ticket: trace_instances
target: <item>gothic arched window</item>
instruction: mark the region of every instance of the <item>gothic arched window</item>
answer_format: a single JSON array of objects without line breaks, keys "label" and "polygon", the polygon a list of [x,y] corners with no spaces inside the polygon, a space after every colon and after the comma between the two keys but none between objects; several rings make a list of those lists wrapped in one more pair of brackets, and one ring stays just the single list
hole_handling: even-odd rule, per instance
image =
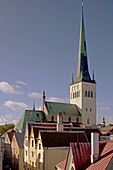
[{"label": "gothic arched window", "polygon": [[90,91],[88,91],[88,97],[90,97]]},{"label": "gothic arched window", "polygon": [[71,122],[71,117],[70,118],[69,116],[68,121]]},{"label": "gothic arched window", "polygon": [[76,123],[79,123],[79,118],[77,116],[76,121]]},{"label": "gothic arched window", "polygon": [[51,119],[52,122],[54,122],[54,116],[52,116]]},{"label": "gothic arched window", "polygon": [[91,90],[91,98],[93,98],[93,92]]},{"label": "gothic arched window", "polygon": [[87,91],[85,91],[85,97],[87,97]]}]

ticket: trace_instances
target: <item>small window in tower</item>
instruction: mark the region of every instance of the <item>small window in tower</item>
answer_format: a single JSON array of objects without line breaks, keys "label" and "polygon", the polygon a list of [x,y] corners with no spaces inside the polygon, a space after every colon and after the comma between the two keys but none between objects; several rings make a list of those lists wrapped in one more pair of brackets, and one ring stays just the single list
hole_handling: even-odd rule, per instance
[{"label": "small window in tower", "polygon": [[32,139],[32,148],[34,145],[34,141]]},{"label": "small window in tower", "polygon": [[87,124],[89,124],[89,117],[87,120]]},{"label": "small window in tower", "polygon": [[92,108],[90,108],[90,112],[92,112]]},{"label": "small window in tower", "polygon": [[85,91],[85,97],[87,97],[87,91]]},{"label": "small window in tower", "polygon": [[88,108],[86,108],[86,111],[88,111]]},{"label": "small window in tower", "polygon": [[74,91],[73,93],[73,99],[74,97]]},{"label": "small window in tower", "polygon": [[90,91],[88,91],[88,97],[90,97]]},{"label": "small window in tower", "polygon": [[76,91],[75,93],[75,99],[76,97]]},{"label": "small window in tower", "polygon": [[77,125],[79,122],[79,118],[77,116],[76,121]]},{"label": "small window in tower", "polygon": [[93,98],[93,92],[91,90],[91,98]]}]

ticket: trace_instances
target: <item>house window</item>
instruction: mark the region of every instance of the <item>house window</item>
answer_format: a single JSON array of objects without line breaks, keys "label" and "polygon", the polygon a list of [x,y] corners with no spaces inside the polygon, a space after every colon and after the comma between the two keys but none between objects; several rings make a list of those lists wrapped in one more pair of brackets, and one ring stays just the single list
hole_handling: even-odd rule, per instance
[{"label": "house window", "polygon": [[71,117],[70,118],[69,116],[68,121],[71,122]]},{"label": "house window", "polygon": [[85,97],[87,97],[87,91],[85,91]]},{"label": "house window", "polygon": [[26,157],[27,155],[27,150],[26,152]]},{"label": "house window", "polygon": [[52,122],[54,122],[54,116],[52,116],[51,119]]},{"label": "house window", "polygon": [[90,108],[90,112],[92,112],[92,108]]},{"label": "house window", "polygon": [[32,157],[34,157],[34,152],[32,150]]},{"label": "house window", "polygon": [[75,94],[75,99],[77,96],[76,95],[76,91]]},{"label": "house window", "polygon": [[93,98],[93,92],[91,90],[91,98]]},{"label": "house window", "polygon": [[34,141],[32,139],[32,148],[34,145]]},{"label": "house window", "polygon": [[32,167],[34,167],[34,162],[32,162]]},{"label": "house window", "polygon": [[74,91],[73,93],[73,99],[74,97]]},{"label": "house window", "polygon": [[88,108],[86,108],[86,111],[88,111]]},{"label": "house window", "polygon": [[41,150],[41,144],[39,144],[39,150]]},{"label": "house window", "polygon": [[41,153],[39,153],[38,158],[41,159]]},{"label": "house window", "polygon": [[88,91],[88,97],[90,97],[90,91]]},{"label": "house window", "polygon": [[79,92],[77,90],[77,97],[79,97]]}]

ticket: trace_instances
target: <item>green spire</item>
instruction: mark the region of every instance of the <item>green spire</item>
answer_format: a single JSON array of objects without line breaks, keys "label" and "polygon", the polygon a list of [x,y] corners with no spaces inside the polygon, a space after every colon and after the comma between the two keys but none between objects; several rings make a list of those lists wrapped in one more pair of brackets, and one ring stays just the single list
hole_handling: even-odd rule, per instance
[{"label": "green spire", "polygon": [[73,70],[72,72],[72,78],[71,83],[74,83],[73,74]]},{"label": "green spire", "polygon": [[33,102],[33,110],[35,110],[35,102]]},{"label": "green spire", "polygon": [[89,73],[88,69],[87,54],[86,44],[85,33],[84,22],[83,7],[83,2],[82,5],[82,11],[81,18],[80,33],[79,47],[78,62],[77,73],[76,77],[75,82],[82,81],[86,81],[91,82],[90,74]]}]

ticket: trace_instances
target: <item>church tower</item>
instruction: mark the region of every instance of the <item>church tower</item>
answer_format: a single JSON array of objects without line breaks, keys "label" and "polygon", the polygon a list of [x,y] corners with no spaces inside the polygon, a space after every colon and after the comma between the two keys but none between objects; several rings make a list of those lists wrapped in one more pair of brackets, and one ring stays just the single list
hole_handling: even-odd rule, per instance
[{"label": "church tower", "polygon": [[94,71],[93,74],[93,79],[91,79],[88,68],[87,52],[86,45],[85,31],[84,24],[83,6],[83,3],[82,6],[82,13],[81,18],[80,33],[79,48],[78,61],[77,72],[76,77],[74,82],[73,73],[72,74],[72,80],[70,86],[70,102],[71,104],[75,104],[77,105],[79,109],[81,114],[82,114],[82,124],[96,124],[96,83],[94,77]]}]

